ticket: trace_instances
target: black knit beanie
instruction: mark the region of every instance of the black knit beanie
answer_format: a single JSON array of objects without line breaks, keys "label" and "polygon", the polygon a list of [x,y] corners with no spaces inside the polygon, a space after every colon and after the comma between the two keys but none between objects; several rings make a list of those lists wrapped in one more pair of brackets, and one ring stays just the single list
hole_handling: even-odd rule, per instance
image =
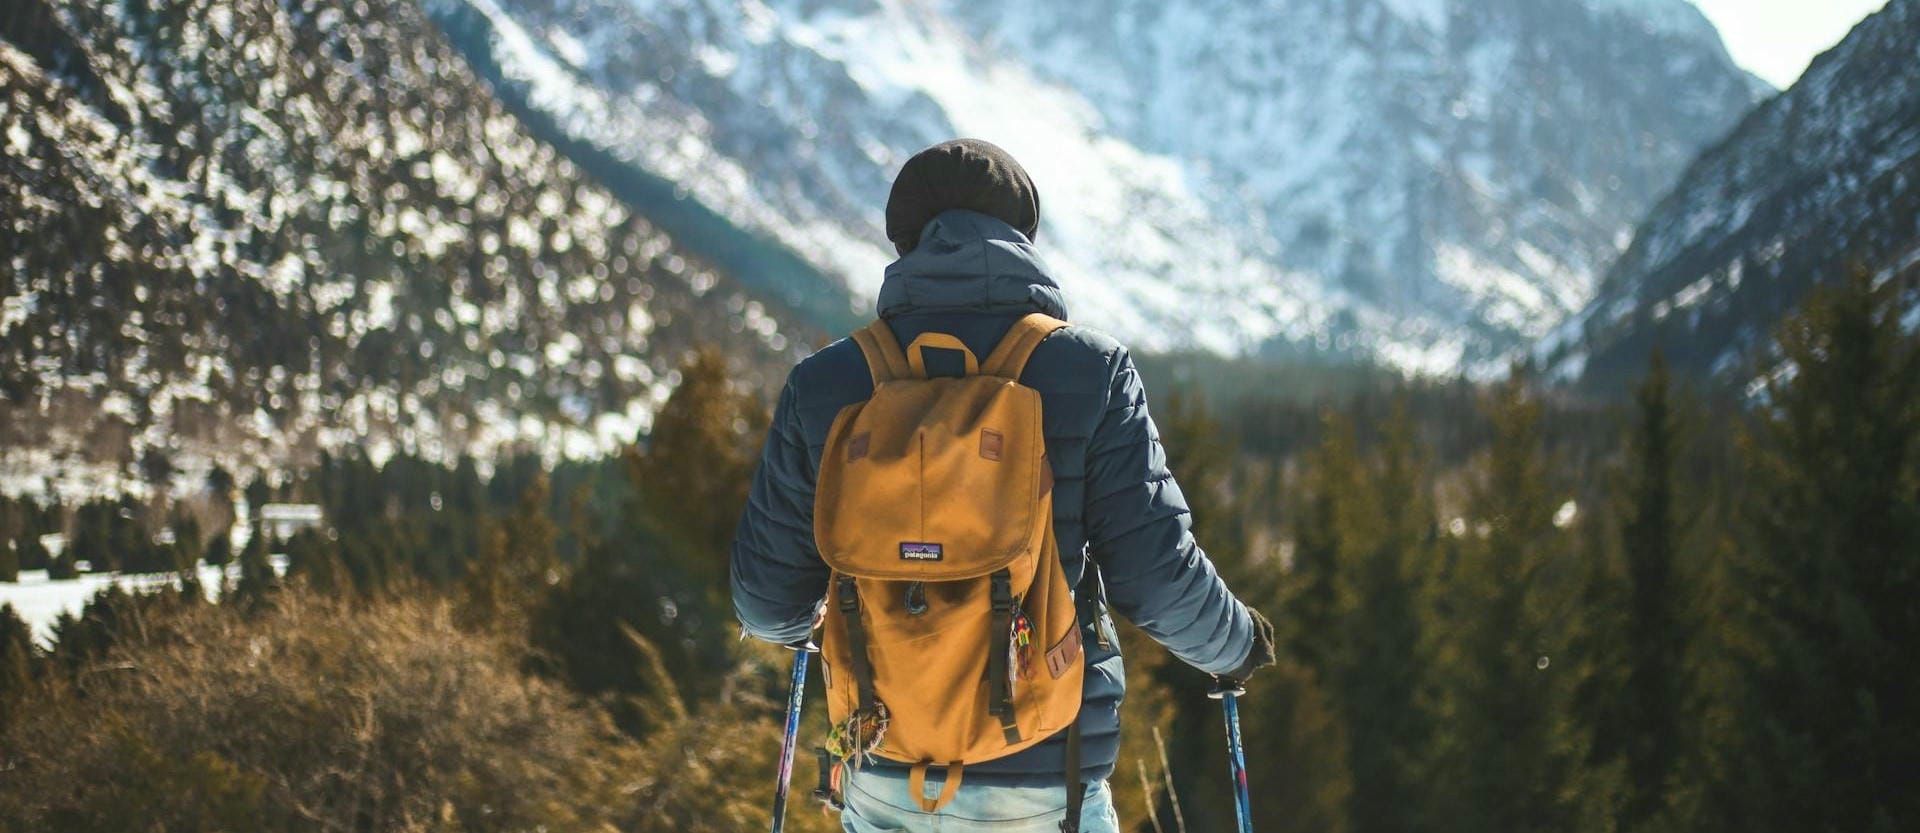
[{"label": "black knit beanie", "polygon": [[907,161],[893,183],[885,212],[886,234],[901,256],[916,248],[924,227],[938,214],[949,209],[965,209],[995,217],[1021,231],[1030,241],[1038,233],[1039,195],[1026,171],[1003,149],[978,139],[955,139],[922,150]]}]

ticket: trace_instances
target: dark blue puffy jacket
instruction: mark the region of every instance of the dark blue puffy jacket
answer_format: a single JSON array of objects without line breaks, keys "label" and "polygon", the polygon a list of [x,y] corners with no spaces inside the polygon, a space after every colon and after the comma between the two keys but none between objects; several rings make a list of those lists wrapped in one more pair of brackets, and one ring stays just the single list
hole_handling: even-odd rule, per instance
[{"label": "dark blue puffy jacket", "polygon": [[[1216,675],[1237,669],[1253,649],[1252,625],[1246,608],[1232,596],[1190,534],[1188,506],[1167,466],[1139,376],[1125,348],[1104,334],[1074,325],[1053,334],[1034,351],[1020,382],[1041,392],[1046,447],[1055,478],[1055,533],[1069,582],[1079,588],[1089,555],[1098,563],[1110,606],[1192,666]],[[781,396],[730,560],[735,613],[749,635],[785,645],[806,636],[816,604],[824,597],[830,574],[817,552],[812,525],[815,479],[829,428],[841,408],[870,398],[873,383],[861,352],[850,339],[841,339],[804,360],[791,373]],[[1066,319],[1064,300],[1027,239],[1011,226],[985,215],[955,209],[929,223],[917,248],[888,267],[877,310],[903,345],[927,330],[954,334],[978,356],[987,356],[1018,317],[1036,311]],[[1108,778],[1117,756],[1124,675],[1110,620],[1103,619],[1082,633],[1088,670],[1081,714],[1084,779]],[[1064,733],[1018,754],[966,766],[968,783],[1059,784],[1062,780]],[[950,375],[962,372],[957,353],[947,353]],[[929,372],[941,373],[936,350],[928,355]]]}]

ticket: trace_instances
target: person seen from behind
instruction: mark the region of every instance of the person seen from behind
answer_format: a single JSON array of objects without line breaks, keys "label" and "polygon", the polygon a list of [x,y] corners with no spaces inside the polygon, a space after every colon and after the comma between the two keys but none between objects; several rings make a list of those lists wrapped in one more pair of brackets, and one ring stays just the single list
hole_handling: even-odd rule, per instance
[{"label": "person seen from behind", "polygon": [[984,141],[960,138],[925,149],[904,163],[884,210],[886,230],[900,257],[885,270],[875,324],[800,361],[785,382],[730,557],[734,610],[746,634],[785,646],[820,632],[832,728],[824,742],[844,831],[1119,831],[1107,783],[1119,749],[1125,676],[1110,607],[1195,669],[1239,682],[1274,660],[1272,627],[1230,591],[1192,535],[1189,510],[1159,442],[1142,381],[1126,348],[1105,334],[1069,322],[1067,300],[1035,250],[1041,200],[1027,172],[1005,151]]}]

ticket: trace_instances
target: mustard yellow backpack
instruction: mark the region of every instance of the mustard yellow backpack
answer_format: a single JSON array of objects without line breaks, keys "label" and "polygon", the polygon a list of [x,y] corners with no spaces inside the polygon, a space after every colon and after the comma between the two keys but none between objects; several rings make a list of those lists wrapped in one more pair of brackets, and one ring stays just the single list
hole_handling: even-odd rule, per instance
[{"label": "mustard yellow backpack", "polygon": [[[832,575],[820,640],[831,727],[823,758],[857,766],[875,756],[911,766],[910,790],[928,813],[951,801],[966,765],[1014,754],[1068,728],[1068,787],[1079,787],[1077,727],[1084,672],[1075,604],[1060,562],[1053,530],[1052,477],[1043,442],[1041,395],[1017,381],[1034,347],[1066,322],[1035,313],[1019,321],[983,362],[953,335],[926,332],[902,351],[885,321],[854,333],[876,383],[871,399],[844,407],[830,428],[818,475],[814,511],[815,542]],[[925,365],[926,348],[962,353],[966,376],[929,378]],[[923,798],[927,767],[947,768],[939,799]],[[1069,815],[1077,823],[1079,790],[1069,789]]]}]

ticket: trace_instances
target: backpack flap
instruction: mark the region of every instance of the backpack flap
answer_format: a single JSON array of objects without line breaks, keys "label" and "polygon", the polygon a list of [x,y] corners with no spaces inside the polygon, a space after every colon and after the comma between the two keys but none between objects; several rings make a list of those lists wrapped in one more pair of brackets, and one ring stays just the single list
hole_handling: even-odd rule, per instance
[{"label": "backpack flap", "polygon": [[849,406],[837,416],[823,454],[814,508],[816,544],[826,564],[840,573],[866,578],[917,581],[949,581],[985,576],[1037,550],[1044,528],[1035,519],[1048,486],[1039,392],[1002,378],[978,375],[959,378],[905,379],[881,383],[870,401]]}]

